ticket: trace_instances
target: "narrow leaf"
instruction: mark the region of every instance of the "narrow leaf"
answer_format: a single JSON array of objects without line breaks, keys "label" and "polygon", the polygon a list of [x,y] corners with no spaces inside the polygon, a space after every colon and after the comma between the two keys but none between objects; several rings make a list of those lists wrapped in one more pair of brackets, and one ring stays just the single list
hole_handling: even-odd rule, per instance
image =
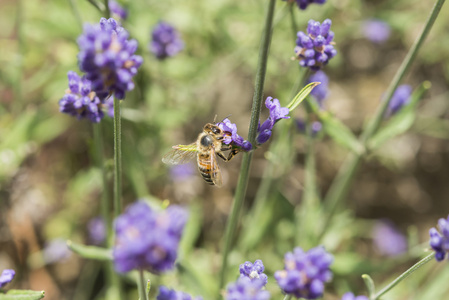
[{"label": "narrow leaf", "polygon": [[364,274],[363,273],[362,278],[364,281],[368,291],[369,296],[370,300],[375,294],[375,287],[374,282],[370,276],[366,274]]},{"label": "narrow leaf", "polygon": [[45,293],[44,292],[44,291],[21,290],[10,290],[5,294],[1,294],[0,292],[0,300],[38,300],[44,298]]},{"label": "narrow leaf", "polygon": [[146,288],[146,293],[149,300],[150,298],[151,282],[148,278]]},{"label": "narrow leaf", "polygon": [[420,99],[422,98],[424,94],[431,86],[430,82],[424,81],[415,91],[412,95],[410,102],[399,111],[396,115],[392,116],[385,126],[379,129],[375,135],[369,140],[368,144],[368,148],[372,150],[378,148],[387,141],[397,136],[406,132],[413,124],[416,118],[416,109]]},{"label": "narrow leaf", "polygon": [[110,249],[108,249],[92,246],[87,246],[79,244],[74,243],[71,241],[67,241],[67,245],[71,250],[79,255],[84,258],[92,259],[96,260],[107,261],[112,260],[112,253]]},{"label": "narrow leaf", "polygon": [[322,84],[319,82],[312,82],[307,85],[300,91],[298,93],[293,99],[287,106],[288,109],[289,107],[289,111],[291,111],[295,109],[310,93],[317,85]]}]

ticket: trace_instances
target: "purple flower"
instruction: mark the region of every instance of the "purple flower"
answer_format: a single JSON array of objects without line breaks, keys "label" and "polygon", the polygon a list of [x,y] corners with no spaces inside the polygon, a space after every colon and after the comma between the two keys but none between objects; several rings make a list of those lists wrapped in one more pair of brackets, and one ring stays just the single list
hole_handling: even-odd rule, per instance
[{"label": "purple flower", "polygon": [[332,272],[328,269],[333,261],[333,257],[321,247],[313,248],[306,252],[304,252],[299,246],[291,252],[286,253],[284,261],[285,261],[285,269],[280,271],[276,271],[274,276],[282,290],[287,294],[290,294],[298,298],[315,299],[322,296],[324,289],[324,283],[330,281],[332,277]]},{"label": "purple flower", "polygon": [[166,271],[173,269],[177,254],[179,244],[184,226],[187,220],[187,212],[179,206],[173,205],[160,212],[153,211],[145,202],[137,202],[129,206],[126,211],[115,220],[116,244],[113,250],[113,254],[115,267],[118,272],[126,272],[135,269],[141,269],[150,271],[156,273]]},{"label": "purple flower", "polygon": [[449,215],[447,219],[441,218],[438,222],[438,227],[440,232],[434,227],[430,229],[429,233],[430,235],[430,245],[432,249],[436,252],[435,257],[437,261],[442,261],[445,257],[446,253],[449,252]]},{"label": "purple flower", "polygon": [[88,223],[88,228],[89,240],[95,245],[101,245],[106,239],[106,225],[102,217],[98,217],[91,219]]},{"label": "purple flower", "polygon": [[12,281],[15,275],[15,271],[11,269],[7,269],[3,270],[0,276],[0,288],[2,288],[7,284]]},{"label": "purple flower", "polygon": [[304,67],[307,67],[315,71],[320,69],[329,62],[330,59],[334,57],[337,53],[333,46],[334,33],[330,31],[331,21],[330,19],[326,19],[322,24],[313,20],[309,20],[307,30],[307,34],[301,31],[297,33],[297,37],[295,50],[295,58],[299,60],[299,64]]},{"label": "purple flower", "polygon": [[385,117],[387,117],[391,116],[395,114],[404,106],[409,103],[411,94],[412,92],[412,87],[409,85],[400,85],[395,91],[389,103],[388,108],[386,112]]},{"label": "purple flower", "polygon": [[264,286],[266,285],[268,280],[267,275],[263,273],[264,269],[263,261],[259,260],[255,260],[254,264],[249,261],[247,261],[243,264],[241,264],[239,269],[241,274],[240,277],[247,277],[251,280],[260,280],[262,281]]},{"label": "purple flower", "polygon": [[237,132],[237,128],[236,124],[232,123],[228,118],[226,118],[221,122],[217,123],[217,126],[225,132],[224,136],[223,143],[228,145],[231,144],[234,146],[240,147],[243,151],[248,151],[252,150],[252,144],[248,141],[243,139]]},{"label": "purple flower", "polygon": [[68,73],[69,89],[66,90],[66,93],[59,102],[60,112],[74,116],[80,119],[86,118],[95,123],[100,122],[104,115],[103,110],[102,112],[103,103],[92,89],[92,83],[84,76],[80,78],[76,72],[70,71]]},{"label": "purple flower", "polygon": [[237,281],[228,285],[225,297],[226,300],[267,300],[271,298],[269,292],[263,289],[265,284],[263,280],[259,279],[255,279],[251,280],[250,278],[245,276],[241,276]]},{"label": "purple flower", "polygon": [[341,300],[369,300],[368,297],[361,295],[359,296],[355,296],[353,293],[349,292],[347,293],[346,293],[342,296]]},{"label": "purple flower", "polygon": [[175,28],[169,24],[165,22],[161,21],[155,27],[152,32],[152,40],[149,46],[150,50],[154,53],[157,58],[162,60],[168,57],[176,55],[179,52],[184,48],[184,43]]},{"label": "purple flower", "polygon": [[392,222],[387,220],[377,222],[373,229],[373,238],[374,244],[381,254],[388,256],[393,256],[401,254],[407,251],[407,240],[405,236],[396,228]]},{"label": "purple flower", "polygon": [[105,111],[106,110],[108,116],[112,118],[114,117],[114,97],[112,96],[109,97],[104,100]]},{"label": "purple flower", "polygon": [[324,100],[327,98],[328,94],[328,88],[329,80],[327,76],[323,71],[319,70],[314,74],[310,76],[307,82],[307,84],[311,83],[312,82],[321,82],[321,84],[320,84],[313,89],[310,94],[315,98],[321,108],[323,108]]},{"label": "purple flower", "polygon": [[260,125],[260,121],[258,128],[258,135],[256,138],[257,143],[260,145],[266,142],[271,136],[273,127],[275,123],[281,119],[288,119],[291,117],[287,116],[290,110],[286,107],[281,107],[279,100],[275,98],[268,96],[265,102],[265,106],[269,109],[269,116],[265,122]]},{"label": "purple flower", "polygon": [[379,44],[383,43],[384,42],[389,38],[391,31],[390,26],[385,22],[380,20],[374,19],[370,19],[372,20],[367,20],[363,22],[362,27],[362,32],[365,37],[372,42]]},{"label": "purple flower", "polygon": [[182,181],[189,178],[195,174],[196,174],[196,167],[191,163],[186,163],[188,164],[178,165],[174,165],[170,168],[170,172],[171,178],[174,182],[177,182]]},{"label": "purple flower", "polygon": [[[312,121],[312,137],[316,137],[318,134],[322,129],[322,123],[318,121],[314,121],[313,123]],[[298,129],[301,133],[305,134],[307,133],[306,128],[307,130],[306,123],[303,119],[298,118],[296,121],[296,124]]]},{"label": "purple flower", "polygon": [[114,19],[122,20],[126,20],[127,18],[128,13],[126,9],[125,9],[117,2],[113,0],[109,0],[109,2],[108,3],[111,14]]},{"label": "purple flower", "polygon": [[189,294],[182,292],[173,290],[168,288],[164,286],[160,286],[159,289],[159,293],[156,299],[157,300],[202,300],[202,298],[201,297],[197,297],[193,298]]},{"label": "purple flower", "polygon": [[137,74],[137,70],[142,63],[142,57],[134,54],[138,45],[136,40],[129,40],[129,35],[127,31],[117,23],[117,21],[111,18],[107,20],[101,17],[100,24],[94,25],[85,25],[83,34],[78,39],[78,43],[80,50],[78,57],[79,66],[81,70],[86,73],[86,78],[92,82],[92,89],[100,99],[104,99],[108,96],[112,94],[119,99],[124,99],[126,92],[134,88],[132,77]]},{"label": "purple flower", "polygon": [[291,3],[295,1],[300,9],[305,10],[309,4],[315,3],[318,4],[323,4],[327,1],[325,0],[284,0],[282,1],[287,1]]},{"label": "purple flower", "polygon": [[66,240],[65,240],[61,238],[57,238],[52,240],[47,243],[46,244],[42,252],[45,263],[49,264],[67,260],[71,255],[72,253],[68,248]]}]

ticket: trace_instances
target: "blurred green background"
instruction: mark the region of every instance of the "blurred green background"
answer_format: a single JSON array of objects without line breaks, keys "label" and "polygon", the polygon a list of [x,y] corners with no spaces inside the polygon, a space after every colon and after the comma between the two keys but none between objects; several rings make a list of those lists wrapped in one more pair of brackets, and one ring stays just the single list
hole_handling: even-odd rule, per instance
[{"label": "blurred green background", "polygon": [[[171,176],[169,167],[162,164],[161,157],[174,144],[193,142],[204,124],[230,115],[244,138],[248,128],[258,50],[267,1],[196,0],[186,1],[120,1],[128,9],[129,15],[123,25],[139,43],[138,53],[144,57],[144,63],[135,79],[136,87],[123,102],[123,169],[124,199],[127,204],[141,197],[155,201],[165,200],[190,206],[192,215],[181,254],[179,271],[153,279],[155,286],[160,282],[211,300],[217,288],[221,242],[239,171],[240,156],[227,164],[221,163],[225,186],[219,189],[205,185],[193,166],[193,175],[181,179]],[[100,196],[102,192],[100,171],[95,166],[91,124],[59,113],[58,101],[67,89],[67,71],[78,71],[76,40],[81,31],[69,0],[1,0],[0,5],[0,202],[0,269],[13,268],[19,273],[11,287],[46,290],[46,299],[102,299],[103,274],[99,264],[73,256],[57,262],[45,261],[42,251],[49,241],[60,238],[88,244],[86,222],[99,214]],[[386,282],[408,267],[426,246],[428,229],[449,212],[449,119],[449,22],[449,10],[444,8],[405,81],[415,87],[427,79],[433,86],[421,102],[415,124],[408,132],[388,142],[366,158],[347,198],[347,208],[336,217],[336,225],[324,243],[335,256],[334,280],[329,286],[325,299],[336,299],[349,290],[360,293],[365,291],[360,275],[369,272],[377,283]],[[403,58],[421,29],[431,8],[432,1],[409,0],[383,1],[328,0],[324,6],[312,5],[305,11],[296,10],[296,21],[303,31],[309,19],[332,19],[338,54],[325,69],[330,78],[330,94],[325,107],[357,134],[374,111]],[[265,235],[249,245],[238,239],[230,258],[230,281],[236,279],[239,264],[247,260],[263,259],[270,277],[268,288],[275,299],[282,299],[271,274],[282,267],[283,254],[293,248],[295,232],[292,210],[300,204],[303,190],[305,138],[298,132],[290,136],[293,148],[292,163],[277,170],[276,183],[269,194],[273,208],[268,211]],[[285,2],[278,1],[264,95],[277,97],[285,106],[298,73],[297,63],[292,61],[295,38],[291,28]],[[449,269],[431,263],[384,299],[441,299],[448,290]],[[410,252],[392,258],[384,256],[373,247],[371,229],[378,219],[391,219],[409,239]],[[151,30],[160,19],[178,28],[186,48],[175,57],[159,62],[148,50]],[[317,179],[322,195],[326,191],[348,151],[325,136],[316,143]],[[265,167],[273,158],[267,144],[255,152],[244,213],[251,211]],[[373,44],[362,35],[361,24],[369,18],[380,18],[392,27],[392,35],[383,45]],[[105,117],[101,124],[105,139],[105,159],[112,191],[112,119]],[[84,22],[97,23],[102,15],[87,0],[73,0]],[[244,217],[241,235],[248,234],[248,226],[258,226],[258,222]],[[138,298],[129,283],[129,299]],[[293,117],[304,115],[299,109]]]}]

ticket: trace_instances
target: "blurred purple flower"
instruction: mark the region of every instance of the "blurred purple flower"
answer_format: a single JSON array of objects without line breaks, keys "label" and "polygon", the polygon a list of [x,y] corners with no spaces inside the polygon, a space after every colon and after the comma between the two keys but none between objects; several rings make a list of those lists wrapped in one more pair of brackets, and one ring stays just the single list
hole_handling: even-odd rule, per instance
[{"label": "blurred purple flower", "polygon": [[374,244],[381,254],[388,256],[395,256],[403,253],[407,251],[408,246],[406,237],[397,229],[391,221],[387,220],[378,221],[373,228],[373,240]]},{"label": "blurred purple flower", "polygon": [[170,168],[170,172],[171,178],[174,182],[177,182],[182,181],[189,178],[195,174],[196,174],[195,166],[191,163],[187,163],[187,164],[178,165],[174,165]]},{"label": "blurred purple flower", "polygon": [[390,27],[386,22],[376,19],[370,19],[372,20],[367,20],[363,22],[362,27],[362,32],[365,37],[369,40],[374,43],[380,44],[386,41],[389,37],[391,32],[391,28]]},{"label": "blurred purple flower", "polygon": [[429,232],[430,236],[430,244],[431,248],[435,251],[435,259],[438,261],[442,261],[445,257],[449,250],[449,215],[447,219],[441,218],[438,220],[438,224],[439,232],[435,227],[431,228]]},{"label": "blurred purple flower", "polygon": [[106,225],[102,217],[95,217],[88,222],[88,228],[89,240],[95,245],[101,245],[106,239]]},{"label": "blurred purple flower", "polygon": [[225,296],[225,300],[266,300],[270,299],[270,293],[266,290],[263,289],[265,284],[263,280],[259,279],[255,279],[251,280],[249,277],[243,276],[238,278],[236,282],[231,283],[227,286],[227,290]]},{"label": "blurred purple flower", "polygon": [[122,7],[118,2],[113,0],[109,0],[109,2],[108,3],[111,14],[114,19],[122,20],[126,20],[127,18],[128,13],[127,10]]},{"label": "blurred purple flower", "polygon": [[281,119],[289,119],[291,116],[287,116],[290,110],[286,107],[281,107],[279,100],[275,98],[268,96],[265,102],[265,106],[269,109],[269,116],[265,122],[261,125],[259,121],[258,131],[258,135],[256,138],[257,143],[260,145],[268,141],[271,136],[273,127],[274,127],[275,123]]},{"label": "blurred purple flower", "polygon": [[263,273],[264,269],[263,261],[259,260],[255,260],[254,264],[249,261],[247,261],[244,263],[240,265],[239,269],[240,273],[240,277],[247,277],[251,280],[256,280],[254,279],[260,280],[262,281],[264,286],[268,283],[268,279],[267,275]]},{"label": "blurred purple flower", "polygon": [[106,110],[108,116],[112,118],[114,117],[114,98],[111,94],[111,96],[106,98],[104,101],[105,110]]},{"label": "blurred purple flower", "polygon": [[12,281],[15,275],[15,271],[11,269],[4,269],[1,274],[0,277],[0,288],[2,288],[7,284]]},{"label": "blurred purple flower", "polygon": [[232,123],[228,118],[226,118],[221,122],[217,123],[216,125],[225,132],[223,143],[227,144],[227,145],[231,144],[235,146],[239,147],[246,152],[252,150],[252,146],[250,142],[246,140],[243,139],[237,132],[237,128],[236,124]]},{"label": "blurred purple flower", "polygon": [[315,247],[306,252],[304,252],[299,246],[292,251],[285,254],[285,269],[280,271],[276,271],[274,276],[282,290],[287,294],[293,295],[298,298],[313,299],[321,297],[324,291],[324,283],[330,281],[332,277],[332,273],[329,268],[333,261],[332,255],[325,251],[323,247]]},{"label": "blurred purple flower", "polygon": [[307,30],[307,34],[301,31],[297,32],[297,37],[295,50],[295,57],[299,62],[302,67],[307,67],[315,71],[320,69],[329,62],[329,60],[335,56],[337,52],[334,48],[333,44],[334,33],[330,29],[332,23],[330,19],[325,19],[322,24],[313,20],[309,20]]},{"label": "blurred purple flower", "polygon": [[[312,137],[316,137],[318,134],[322,129],[322,123],[318,121],[314,121],[313,123],[312,121]],[[296,120],[297,127],[300,132],[304,134],[306,134],[306,123],[303,119],[299,118]]]},{"label": "blurred purple flower", "polygon": [[164,286],[160,286],[159,289],[159,293],[156,299],[157,300],[202,300],[202,297],[198,297],[192,298],[193,297],[188,294],[183,292],[173,290],[168,288]]},{"label": "blurred purple flower", "polygon": [[64,239],[60,238],[56,238],[47,242],[43,250],[42,249],[43,258],[46,264],[50,264],[52,263],[64,261],[68,259],[71,255],[72,253],[69,249],[67,245],[67,241]]},{"label": "blurred purple flower", "polygon": [[396,90],[393,95],[389,103],[388,108],[385,114],[385,118],[393,115],[397,113],[402,107],[406,105],[410,102],[410,98],[412,91],[412,87],[409,85],[400,85]]},{"label": "blurred purple flower", "polygon": [[300,9],[304,10],[308,7],[307,6],[313,3],[319,4],[323,4],[327,1],[325,0],[284,0],[282,1],[287,1],[291,3],[293,3],[295,1]]},{"label": "blurred purple flower", "polygon": [[328,94],[328,90],[329,80],[327,76],[323,71],[319,70],[308,78],[307,83],[308,84],[312,82],[321,82],[321,84],[320,84],[313,89],[310,94],[315,98],[321,108],[323,108],[324,100],[327,98]]},{"label": "blurred purple flower", "polygon": [[70,71],[68,73],[69,89],[66,90],[66,93],[59,102],[60,112],[74,116],[80,119],[86,118],[95,123],[100,122],[104,115],[102,109],[103,103],[91,89],[92,85],[90,81],[84,77],[86,76],[80,77],[76,72]]},{"label": "blurred purple flower", "polygon": [[128,40],[129,35],[125,29],[118,24],[116,20],[101,18],[100,24],[92,25],[85,25],[83,34],[78,39],[78,43],[80,50],[78,57],[80,70],[86,73],[86,78],[92,82],[92,89],[100,99],[104,99],[112,94],[119,99],[124,99],[126,92],[134,89],[134,84],[131,78],[137,74],[137,70],[143,62],[142,57],[134,54],[136,52],[138,44],[136,40]]},{"label": "blurred purple flower", "polygon": [[126,211],[115,220],[116,244],[113,250],[113,256],[115,267],[118,272],[126,272],[136,269],[141,269],[150,271],[155,273],[167,271],[173,269],[177,255],[178,247],[184,226],[187,220],[188,214],[186,210],[179,206],[173,205],[160,212],[153,211],[145,202],[136,202],[128,207]]},{"label": "blurred purple flower", "polygon": [[355,296],[353,293],[349,292],[347,293],[346,293],[342,296],[341,300],[369,300],[368,297],[361,295],[359,296]]},{"label": "blurred purple flower", "polygon": [[155,27],[152,32],[152,40],[149,47],[158,59],[164,59],[168,57],[176,55],[179,52],[184,48],[184,43],[175,28],[169,24],[165,22],[161,21]]}]

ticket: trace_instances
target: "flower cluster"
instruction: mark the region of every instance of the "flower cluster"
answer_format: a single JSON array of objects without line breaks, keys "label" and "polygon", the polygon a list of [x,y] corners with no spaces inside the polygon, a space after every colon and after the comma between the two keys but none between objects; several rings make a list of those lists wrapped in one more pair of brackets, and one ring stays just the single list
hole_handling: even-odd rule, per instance
[{"label": "flower cluster", "polygon": [[264,272],[263,274],[264,268],[263,261],[259,260],[255,260],[254,264],[249,261],[246,262],[240,265],[239,269],[240,273],[240,277],[247,277],[251,280],[260,280],[264,283],[264,287],[266,285],[268,281],[268,277]]},{"label": "flower cluster", "polygon": [[157,300],[202,300],[202,298],[201,297],[197,297],[193,298],[189,294],[182,292],[173,290],[168,288],[164,286],[160,286],[159,289],[159,293],[156,299]]},{"label": "flower cluster", "polygon": [[395,256],[403,253],[407,251],[408,246],[406,237],[394,226],[392,222],[387,220],[383,220],[378,222],[373,228],[373,240],[374,244],[381,254],[388,256]]},{"label": "flower cluster", "polygon": [[411,94],[412,92],[412,87],[409,85],[400,85],[395,91],[389,103],[388,108],[385,115],[387,117],[391,116],[395,114],[404,106],[409,103]]},{"label": "flower cluster", "polygon": [[430,235],[430,245],[432,249],[436,252],[435,257],[437,261],[442,261],[445,257],[449,250],[449,215],[447,219],[441,218],[438,222],[438,227],[440,232],[434,227],[430,229],[429,233]]},{"label": "flower cluster", "polygon": [[125,98],[125,93],[133,89],[134,85],[132,78],[136,74],[138,69],[142,63],[142,57],[134,54],[137,49],[137,41],[129,38],[128,32],[113,19],[109,19],[101,18],[99,25],[85,25],[83,34],[78,39],[78,43],[80,50],[78,57],[80,70],[86,73],[86,78],[92,82],[91,88],[101,100],[113,94],[116,98],[121,99]]},{"label": "flower cluster", "polygon": [[12,281],[15,275],[15,271],[11,269],[7,269],[3,270],[0,276],[0,288],[2,288],[7,284]]},{"label": "flower cluster", "polygon": [[126,20],[127,18],[128,13],[126,9],[125,9],[117,2],[113,0],[109,0],[108,3],[109,8],[112,16],[114,19],[122,20]]},{"label": "flower cluster", "polygon": [[346,293],[342,296],[341,300],[369,300],[368,297],[361,295],[359,296],[355,296],[353,293],[349,292],[347,293]]},{"label": "flower cluster", "polygon": [[369,40],[374,43],[380,44],[384,42],[389,38],[391,31],[390,26],[385,22],[380,20],[374,19],[370,19],[372,20],[367,20],[363,22],[362,29],[362,34]]},{"label": "flower cluster", "polygon": [[88,222],[88,233],[90,242],[95,245],[101,245],[106,239],[106,225],[104,219],[101,217],[95,217]]},{"label": "flower cluster", "polygon": [[330,59],[334,57],[337,53],[333,46],[334,33],[330,31],[331,23],[331,19],[326,19],[322,24],[313,20],[309,20],[307,30],[307,34],[301,31],[297,33],[297,37],[295,51],[295,58],[298,59],[301,66],[310,68],[312,70],[318,70],[323,66],[327,64]]},{"label": "flower cluster", "polygon": [[184,44],[178,33],[174,27],[167,23],[160,21],[155,27],[152,32],[152,40],[149,46],[150,49],[158,59],[164,59],[168,57],[176,55],[179,52],[184,48]]},{"label": "flower cluster", "polygon": [[333,257],[321,247],[313,248],[306,252],[304,252],[299,246],[292,251],[286,254],[284,259],[285,263],[285,269],[280,271],[276,271],[274,276],[282,290],[287,294],[290,294],[298,298],[315,299],[321,296],[324,291],[324,283],[330,281],[332,274],[329,268],[333,261]]},{"label": "flower cluster", "polygon": [[284,0],[282,1],[287,1],[291,3],[295,1],[300,9],[304,10],[308,7],[307,6],[313,3],[319,4],[323,4],[327,1],[325,0]]},{"label": "flower cluster", "polygon": [[243,139],[237,132],[237,128],[236,124],[232,123],[228,118],[226,118],[221,122],[217,123],[217,126],[221,129],[222,129],[225,134],[224,135],[223,143],[239,147],[245,151],[249,151],[253,149],[252,144],[248,141]]},{"label": "flower cluster", "polygon": [[119,216],[115,221],[116,244],[113,250],[113,254],[115,267],[118,272],[126,272],[135,269],[141,269],[150,271],[156,273],[166,271],[172,269],[177,256],[178,247],[182,232],[188,216],[187,212],[179,206],[171,206],[160,212],[153,211],[145,202],[137,202],[128,207],[125,213]]},{"label": "flower cluster", "polygon": [[270,293],[266,290],[263,289],[265,284],[263,280],[256,278],[252,280],[248,277],[242,276],[235,282],[228,285],[227,288],[225,298],[227,300],[266,300],[270,299]]},{"label": "flower cluster", "polygon": [[[316,137],[318,134],[322,129],[322,123],[318,121],[313,121],[311,124],[312,133],[311,131],[312,137]],[[307,132],[307,124],[304,119],[299,118],[297,119],[296,120],[296,124],[298,129],[302,134],[306,134]]]},{"label": "flower cluster", "polygon": [[78,118],[78,119],[82,119],[86,118],[95,123],[99,123],[104,116],[103,107],[109,107],[108,103],[113,102],[113,98],[102,100],[92,90],[92,83],[85,76],[81,77],[74,71],[69,71],[68,74],[69,89],[66,90],[66,93],[59,102],[60,112],[65,113]]},{"label": "flower cluster", "polygon": [[324,100],[327,98],[328,94],[329,79],[328,76],[322,71],[320,70],[310,76],[308,80],[307,79],[307,84],[308,84],[312,82],[320,82],[320,84],[314,88],[313,89],[310,94],[315,98],[321,108],[323,108],[324,104]]},{"label": "flower cluster", "polygon": [[264,143],[269,140],[271,136],[273,127],[275,123],[281,119],[288,119],[291,117],[287,116],[290,110],[286,107],[281,107],[280,103],[278,99],[274,99],[268,96],[265,102],[265,106],[269,109],[269,116],[266,120],[261,126],[259,122],[258,131],[258,135],[256,138],[256,140],[259,145]]}]

